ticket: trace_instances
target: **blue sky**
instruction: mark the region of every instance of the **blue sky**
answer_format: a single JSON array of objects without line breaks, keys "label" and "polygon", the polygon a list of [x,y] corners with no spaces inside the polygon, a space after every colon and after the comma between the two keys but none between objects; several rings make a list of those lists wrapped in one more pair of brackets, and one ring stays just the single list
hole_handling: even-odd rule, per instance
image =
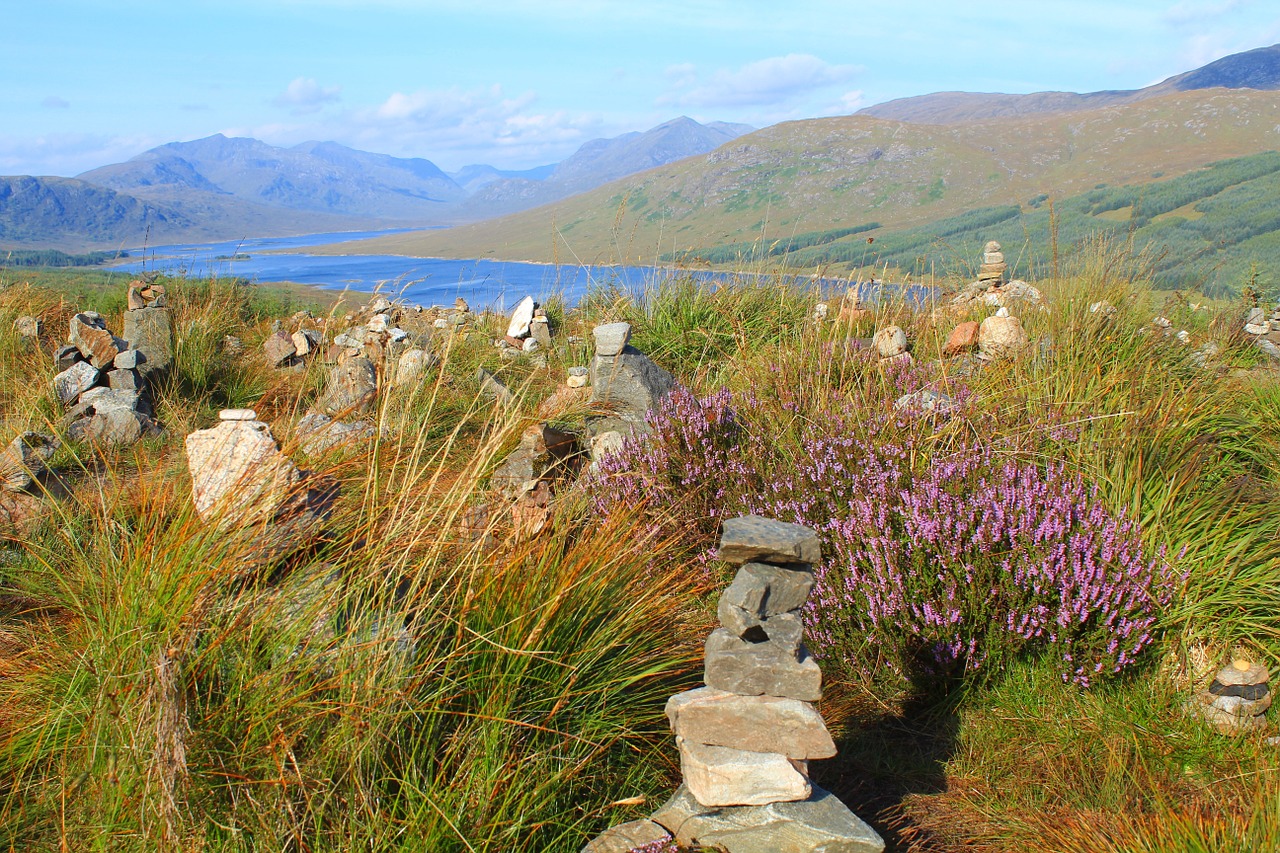
[{"label": "blue sky", "polygon": [[321,139],[393,155],[425,157],[450,170],[478,161],[518,169],[562,159],[588,139],[644,129],[680,114],[763,126],[790,119],[843,114],[884,100],[942,90],[1022,92],[1140,87],[1231,53],[1280,42],[1280,5],[1271,0],[1092,0],[962,3],[955,0],[788,0],[627,0],[215,0],[110,0],[7,0],[0,42],[0,174],[68,175],[126,159],[156,145],[219,133],[255,137],[280,146]]}]

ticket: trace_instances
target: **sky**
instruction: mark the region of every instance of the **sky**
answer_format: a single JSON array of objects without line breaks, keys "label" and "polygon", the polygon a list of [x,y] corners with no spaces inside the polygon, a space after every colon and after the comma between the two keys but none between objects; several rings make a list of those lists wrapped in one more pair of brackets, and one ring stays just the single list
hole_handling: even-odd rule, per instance
[{"label": "sky", "polygon": [[645,129],[677,116],[764,126],[787,120],[844,114],[891,99],[939,91],[1087,91],[1139,88],[1229,54],[1280,42],[1280,4],[1272,0],[1103,0],[960,2],[956,0],[626,0],[53,0],[5,0],[0,45],[0,174],[71,175],[130,158],[158,145],[217,134],[252,137],[283,147],[317,139],[401,157],[423,157],[450,171],[475,162],[516,169],[557,162],[591,139]]}]

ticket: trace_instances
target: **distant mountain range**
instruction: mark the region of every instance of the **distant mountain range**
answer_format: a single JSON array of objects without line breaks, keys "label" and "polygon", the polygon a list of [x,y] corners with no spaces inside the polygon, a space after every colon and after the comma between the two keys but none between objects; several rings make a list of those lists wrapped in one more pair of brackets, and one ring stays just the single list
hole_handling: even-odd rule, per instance
[{"label": "distant mountain range", "polygon": [[85,172],[75,178],[0,178],[0,246],[87,249],[191,240],[264,236],[413,225],[439,225],[478,220],[551,202],[630,174],[710,150],[752,128],[718,123],[705,126],[683,116],[644,132],[590,141],[565,161],[528,170],[509,171],[473,164],[450,176],[427,159],[394,157],[355,150],[332,142],[310,142],[284,149],[257,140],[216,135],[195,141],[165,144],[126,161]]},{"label": "distant mountain range", "polygon": [[952,124],[1039,114],[1058,114],[1131,103],[1175,92],[1217,88],[1244,88],[1260,90],[1280,90],[1280,45],[1272,45],[1224,57],[1195,70],[1171,77],[1159,83],[1142,89],[1104,91],[1081,94],[1057,91],[1022,94],[942,92],[894,100],[862,109],[857,114],[905,122],[935,124]]}]

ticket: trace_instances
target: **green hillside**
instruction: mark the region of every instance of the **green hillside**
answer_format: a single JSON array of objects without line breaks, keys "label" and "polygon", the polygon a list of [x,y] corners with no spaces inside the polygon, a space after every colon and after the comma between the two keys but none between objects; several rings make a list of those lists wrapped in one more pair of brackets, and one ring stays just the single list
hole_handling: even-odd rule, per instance
[{"label": "green hillside", "polygon": [[1257,154],[1280,147],[1280,101],[1272,92],[1216,89],[1176,93],[1124,105],[1062,115],[1042,115],[945,126],[920,125],[856,116],[789,122],[738,138],[715,151],[624,179],[553,205],[491,221],[439,231],[409,233],[332,247],[334,253],[388,253],[428,256],[646,263],[671,255],[738,243],[786,241],[800,235],[878,223],[885,229],[908,229],[994,207],[1021,206],[1040,195],[1063,199],[1087,193],[1099,184],[1127,185],[1177,177],[1223,159]]},{"label": "green hillside", "polygon": [[1133,240],[1135,249],[1146,249],[1157,287],[1200,287],[1211,293],[1224,293],[1254,275],[1262,281],[1280,282],[1280,160],[1275,151],[1223,161],[1173,179],[1114,187],[1102,186],[1053,204],[1044,194],[1022,204],[986,207],[911,228],[887,229],[871,223],[762,243],[741,243],[665,255],[663,261],[728,265],[772,259],[799,267],[831,268],[842,273],[886,264],[916,274],[972,274],[984,242],[992,238],[1001,242],[1016,274],[1035,278],[1049,273],[1056,244],[1060,261],[1071,258],[1077,249],[1099,236]]}]

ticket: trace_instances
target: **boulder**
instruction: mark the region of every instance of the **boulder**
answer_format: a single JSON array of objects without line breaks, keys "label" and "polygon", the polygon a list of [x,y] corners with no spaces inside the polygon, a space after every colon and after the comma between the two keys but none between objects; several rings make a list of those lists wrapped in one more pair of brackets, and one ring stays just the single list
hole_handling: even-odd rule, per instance
[{"label": "boulder", "polygon": [[646,416],[650,410],[656,408],[675,386],[674,377],[644,354],[629,346],[624,346],[616,355],[601,355],[598,349],[590,367],[590,384],[592,388],[592,402],[611,409],[611,414],[590,419],[588,427],[593,434],[610,431],[626,433],[643,433],[648,431]]},{"label": "boulder", "polygon": [[263,344],[263,348],[268,364],[274,367],[286,366],[293,362],[297,354],[296,347],[291,335],[281,331],[277,331],[266,339]]},{"label": "boulder", "polygon": [[42,433],[27,431],[15,437],[0,455],[0,484],[10,490],[24,490],[34,485],[34,479],[43,475],[47,470],[47,462],[54,455],[60,443],[56,437]]},{"label": "boulder", "polygon": [[439,361],[438,357],[422,349],[408,349],[400,356],[392,385],[399,388],[418,384],[425,372],[435,366]]},{"label": "boulder", "polygon": [[66,369],[54,376],[52,381],[53,389],[59,400],[65,406],[72,406],[82,394],[93,388],[99,383],[101,375],[99,370],[86,361],[77,361]]},{"label": "boulder", "polygon": [[988,359],[1014,358],[1028,346],[1029,338],[1017,317],[1010,316],[994,316],[983,319],[979,329],[979,356]]},{"label": "boulder", "polygon": [[331,372],[326,389],[317,406],[322,413],[336,417],[352,414],[363,414],[369,411],[375,399],[377,390],[377,374],[373,362],[367,358],[356,357],[336,365]]},{"label": "boulder", "polygon": [[677,737],[684,784],[697,802],[704,806],[748,806],[807,799],[811,792],[806,763],[775,753],[764,753],[696,743]]},{"label": "boulder", "polygon": [[150,416],[150,406],[139,390],[104,388],[92,389],[82,394],[77,404],[64,417],[62,422],[68,436],[73,439],[108,445],[122,445],[135,443],[145,436],[160,435],[161,429]]},{"label": "boulder", "polygon": [[905,331],[898,326],[892,325],[877,331],[872,340],[872,344],[881,358],[892,358],[907,352],[908,342]]},{"label": "boulder", "polygon": [[959,324],[952,330],[943,348],[943,355],[949,357],[960,353],[977,349],[979,342],[979,332],[980,324],[976,321],[967,321]]},{"label": "boulder", "polygon": [[93,311],[75,314],[70,320],[69,341],[93,367],[101,369],[110,366],[118,354],[128,348],[128,344],[109,332],[102,317]]},{"label": "boulder", "polygon": [[700,804],[686,786],[682,786],[672,798],[652,815],[651,819],[668,830],[682,848],[712,848],[734,853],[883,853],[884,843],[877,833],[857,817],[833,795],[819,787],[811,785],[811,794],[806,800],[737,808],[707,807]]}]

